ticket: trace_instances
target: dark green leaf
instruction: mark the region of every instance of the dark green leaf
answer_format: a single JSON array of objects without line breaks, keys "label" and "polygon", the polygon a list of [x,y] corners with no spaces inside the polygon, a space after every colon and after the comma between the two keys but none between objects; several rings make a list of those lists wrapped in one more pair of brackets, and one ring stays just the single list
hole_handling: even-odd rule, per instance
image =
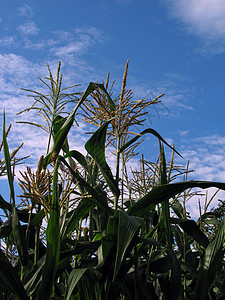
[{"label": "dark green leaf", "polygon": [[194,220],[187,220],[183,219],[171,218],[171,223],[176,224],[177,224],[190,236],[198,243],[205,248],[208,246],[209,242],[208,238],[207,237],[200,229]]},{"label": "dark green leaf", "polygon": [[66,222],[63,228],[61,233],[62,239],[66,238],[76,227],[79,221],[80,220],[84,218],[92,207],[93,207],[93,203],[88,199],[82,199],[78,205],[73,211],[69,218]]},{"label": "dark green leaf", "polygon": [[44,158],[43,167],[45,169],[52,159],[56,159],[66,140],[68,134],[73,124],[77,110],[84,101],[95,89],[99,89],[106,95],[110,105],[111,109],[113,110],[115,109],[115,105],[111,99],[109,95],[102,84],[93,83],[91,82],[81,97],[71,113],[63,124],[59,130],[55,135],[53,148],[52,149],[50,153]]},{"label": "dark green leaf", "polygon": [[162,142],[165,144],[174,151],[180,156],[182,157],[179,153],[164,140],[159,134],[159,133],[154,130],[155,129],[148,128],[143,131],[137,136],[136,136],[129,141],[120,148],[119,153],[123,152],[126,149],[131,145],[136,142],[139,138],[143,136],[144,134],[149,133],[155,136]]},{"label": "dark green leaf", "polygon": [[5,256],[1,249],[0,251],[0,286],[4,286],[5,287],[10,291],[16,295],[19,299],[28,300],[28,297],[20,280],[17,274],[17,273]]},{"label": "dark green leaf", "polygon": [[79,281],[86,271],[88,269],[84,268],[86,269],[73,269],[68,278],[68,281],[65,295],[64,299],[67,300],[69,300],[72,293],[75,287]]},{"label": "dark green leaf", "polygon": [[58,190],[57,186],[58,180],[58,171],[59,161],[57,158],[53,179],[53,193],[50,213],[50,217],[46,231],[47,248],[46,253],[46,259],[42,274],[42,282],[40,287],[38,291],[38,299],[50,299],[52,293],[54,280],[57,267],[59,259],[60,249],[60,232],[59,219],[60,215],[59,211],[58,194]]},{"label": "dark green leaf", "polygon": [[224,242],[225,234],[225,218],[224,218],[221,223],[219,228],[216,232],[213,238],[209,243],[205,251],[204,257],[200,267],[199,273],[197,277],[196,289],[195,290],[195,299],[197,300],[206,299],[207,295],[210,290],[214,280],[216,279],[216,275],[220,268],[220,266],[223,260],[224,254],[223,246]]},{"label": "dark green leaf", "polygon": [[118,226],[117,247],[116,258],[115,263],[115,267],[114,271],[113,280],[115,280],[121,266],[126,251],[129,246],[135,235],[139,230],[142,223],[143,223],[143,219],[142,218],[130,216],[123,212],[124,211],[119,211],[118,214],[119,222]]},{"label": "dark green leaf", "polygon": [[185,182],[173,183],[160,186],[155,188],[140,199],[131,206],[128,210],[129,215],[139,216],[143,216],[147,214],[148,212],[155,208],[155,206],[163,201],[164,201],[173,197],[177,194],[179,194],[186,190],[186,189],[193,188],[197,187],[205,189],[205,188],[216,187],[220,189],[225,190],[225,183],[214,182],[202,181],[187,181]]},{"label": "dark green leaf", "polygon": [[87,151],[94,159],[97,163],[109,187],[114,195],[118,197],[120,193],[118,186],[116,182],[113,177],[111,170],[106,161],[105,156],[105,144],[107,128],[112,119],[110,119],[101,126],[92,136],[87,142],[85,145],[85,147]]}]

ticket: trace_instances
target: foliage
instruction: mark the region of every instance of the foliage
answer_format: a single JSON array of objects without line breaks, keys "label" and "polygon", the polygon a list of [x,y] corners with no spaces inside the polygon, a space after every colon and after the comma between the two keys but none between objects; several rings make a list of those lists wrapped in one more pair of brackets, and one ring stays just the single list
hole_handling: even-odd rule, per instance
[{"label": "foliage", "polygon": [[[34,91],[34,104],[27,111],[34,109],[46,119],[47,126],[35,124],[48,132],[49,138],[46,157],[41,156],[36,173],[29,168],[21,174],[20,183],[23,193],[17,206],[14,191],[12,166],[14,155],[9,154],[5,124],[5,113],[3,125],[4,167],[3,171],[7,173],[11,197],[7,202],[0,196],[0,207],[6,215],[0,226],[1,249],[0,290],[1,299],[97,299],[221,299],[225,298],[224,271],[224,253],[225,221],[223,217],[223,208],[209,212],[205,210],[197,221],[191,220],[186,208],[186,200],[196,194],[192,189],[214,187],[225,190],[225,184],[217,182],[187,181],[187,175],[191,170],[174,164],[174,156],[179,153],[162,138],[160,134],[150,127],[136,133],[132,128],[144,124],[143,116],[147,113],[144,109],[160,102],[159,97],[152,101],[145,100],[133,101],[131,91],[126,89],[128,61],[123,78],[121,93],[112,100],[112,88],[108,91],[109,75],[105,84],[90,83],[84,93],[77,99],[77,93],[63,94],[61,89],[62,79],[59,66],[55,81],[49,68],[49,85],[42,81],[50,90],[50,97]],[[69,147],[68,136],[75,121],[75,117],[79,108],[83,109],[84,120],[98,127],[86,143],[87,156]],[[159,158],[156,163],[147,162],[142,155],[140,162],[140,170],[128,170],[128,161],[136,155],[135,151],[147,132],[159,140]],[[107,161],[105,147],[113,147],[116,160],[115,175]],[[64,104],[75,103],[75,107],[67,117],[62,117]],[[166,162],[164,146],[168,146],[172,151],[170,162]],[[52,143],[52,149],[48,146]]]}]

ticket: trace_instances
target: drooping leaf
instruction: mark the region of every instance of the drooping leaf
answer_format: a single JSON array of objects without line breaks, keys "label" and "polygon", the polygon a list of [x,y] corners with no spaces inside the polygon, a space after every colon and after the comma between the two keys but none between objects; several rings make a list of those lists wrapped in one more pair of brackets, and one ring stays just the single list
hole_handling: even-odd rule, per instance
[{"label": "drooping leaf", "polygon": [[78,151],[76,150],[72,150],[68,152],[67,152],[65,156],[64,154],[64,158],[70,158],[72,157],[76,159],[85,170],[86,171],[88,172],[89,171],[86,159],[84,155]]},{"label": "drooping leaf", "polygon": [[194,220],[190,220],[174,218],[171,218],[171,223],[176,224],[177,224],[190,236],[198,243],[205,248],[208,246],[209,242],[208,238],[207,237],[200,229]]},{"label": "drooping leaf", "polygon": [[185,181],[187,182],[172,183],[160,186],[155,188],[140,199],[131,206],[128,210],[128,214],[130,215],[139,216],[143,216],[156,207],[154,206],[162,202],[175,196],[176,195],[181,193],[187,189],[191,188],[195,188],[198,187],[203,189],[212,187],[216,187],[220,189],[225,190],[225,183],[216,182],[202,181]]},{"label": "drooping leaf", "polygon": [[174,151],[180,156],[182,157],[179,153],[164,140],[158,132],[151,128],[148,128],[143,131],[137,136],[136,136],[123,145],[119,150],[119,153],[123,152],[126,149],[131,145],[136,142],[139,138],[143,136],[144,134],[149,133],[155,136],[156,137],[162,142]]},{"label": "drooping leaf", "polygon": [[100,170],[113,194],[118,197],[120,193],[118,186],[113,176],[110,168],[106,161],[105,156],[105,145],[107,128],[112,119],[110,119],[103,124],[92,136],[87,142],[85,145],[85,148],[90,155],[94,158],[98,165]]}]

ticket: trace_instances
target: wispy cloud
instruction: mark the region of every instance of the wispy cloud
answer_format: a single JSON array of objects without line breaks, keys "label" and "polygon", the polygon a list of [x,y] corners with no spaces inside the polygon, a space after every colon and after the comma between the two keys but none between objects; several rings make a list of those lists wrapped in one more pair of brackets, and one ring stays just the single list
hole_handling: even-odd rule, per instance
[{"label": "wispy cloud", "polygon": [[10,47],[14,45],[15,45],[16,37],[14,36],[7,36],[1,39],[0,40],[0,46],[3,47]]},{"label": "wispy cloud", "polygon": [[37,35],[39,31],[39,30],[34,22],[28,22],[24,24],[17,27],[17,30],[21,32],[22,34],[26,36],[31,35]]},{"label": "wispy cloud", "polygon": [[102,41],[98,38],[101,36],[102,32],[94,27],[84,29],[80,28],[76,29],[72,32],[59,31],[54,34],[58,36],[57,37],[59,42],[63,42],[63,45],[57,45],[51,49],[52,53],[57,56],[62,57],[73,56],[81,54],[83,54],[92,46],[96,43]]},{"label": "wispy cloud", "polygon": [[[189,169],[196,171],[189,175],[189,179],[221,182],[224,182],[225,176],[225,136],[215,134],[203,137],[193,138],[186,138],[186,132],[180,132],[181,136],[183,136],[182,145],[180,151],[179,151],[185,159],[178,159],[178,163],[182,164],[186,161],[189,161]],[[198,201],[200,200],[202,208],[206,197],[194,196],[188,203],[188,210],[191,211],[191,215],[194,219],[199,217],[199,207]],[[218,199],[225,199],[225,191],[220,191],[213,200],[209,209],[216,205]],[[212,197],[216,190],[215,188],[207,189],[207,194],[208,200]],[[206,194],[206,190],[199,190],[204,194]]]},{"label": "wispy cloud", "polygon": [[183,0],[168,0],[168,6],[173,16],[179,19],[186,24],[188,29],[193,33],[207,37],[213,38],[220,37],[225,37],[225,2],[222,0],[197,0],[199,1],[191,0],[187,1]]},{"label": "wispy cloud", "polygon": [[25,4],[23,5],[18,8],[18,12],[20,16],[31,17],[33,15],[33,11],[32,9],[29,5]]}]

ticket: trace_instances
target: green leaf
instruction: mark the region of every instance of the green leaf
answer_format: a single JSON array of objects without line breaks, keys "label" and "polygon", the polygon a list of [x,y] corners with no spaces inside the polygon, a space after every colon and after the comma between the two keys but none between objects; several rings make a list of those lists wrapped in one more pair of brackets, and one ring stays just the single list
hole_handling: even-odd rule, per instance
[{"label": "green leaf", "polygon": [[94,206],[92,202],[89,201],[89,199],[82,199],[78,205],[72,212],[72,213],[62,229],[61,235],[63,240],[65,238],[76,228],[76,227],[79,221],[80,220],[84,218],[92,207]]},{"label": "green leaf", "polygon": [[[63,125],[65,122],[67,118],[63,118],[62,116],[58,115],[57,115],[54,120],[53,123],[53,133],[54,137],[55,137],[57,133]],[[66,153],[70,150],[69,149],[68,139],[67,136],[62,146],[62,150]]]},{"label": "green leaf", "polygon": [[200,181],[187,181],[185,182],[173,183],[160,186],[155,188],[140,199],[131,206],[128,210],[128,214],[130,215],[139,216],[144,216],[150,211],[154,209],[156,205],[164,201],[173,197],[177,194],[179,194],[186,190],[186,189],[199,187],[205,189],[205,188],[216,187],[220,189],[225,190],[225,183],[216,182]]},{"label": "green leaf", "polygon": [[4,153],[7,171],[7,175],[9,184],[11,197],[12,201],[12,229],[13,235],[17,249],[19,255],[21,260],[21,263],[25,266],[27,265],[28,261],[28,251],[23,231],[18,218],[17,211],[15,205],[15,197],[13,181],[13,175],[12,177],[10,158],[8,146],[6,137],[5,124],[5,112],[4,110],[3,119],[3,139]]},{"label": "green leaf", "polygon": [[171,218],[171,223],[176,224],[177,224],[190,236],[198,243],[205,248],[208,246],[209,242],[208,238],[207,237],[200,229],[194,220],[187,220],[183,219]]},{"label": "green leaf", "polygon": [[74,171],[62,156],[59,156],[59,159],[66,165],[76,181],[77,182],[79,182],[79,186],[88,192],[92,197],[88,198],[91,203],[107,211],[111,214],[113,210],[108,206],[107,198],[105,197],[103,197],[103,195],[99,193],[82,178],[78,173]]},{"label": "green leaf", "polygon": [[58,194],[58,190],[57,186],[58,180],[58,172],[59,160],[57,159],[54,172],[53,179],[53,193],[50,214],[50,219],[49,219],[46,231],[47,248],[46,253],[46,259],[42,274],[42,282],[40,287],[38,291],[38,299],[50,299],[52,293],[54,280],[57,267],[59,259],[60,249],[60,230],[59,221],[60,215],[59,211]]},{"label": "green leaf", "polygon": [[182,157],[179,153],[164,140],[159,134],[159,133],[154,130],[155,129],[148,128],[143,131],[137,136],[136,136],[129,141],[120,148],[119,153],[123,152],[126,149],[132,144],[136,142],[139,138],[143,136],[144,134],[149,133],[155,136],[162,142],[165,144],[174,151],[181,157]]},{"label": "green leaf", "polygon": [[62,156],[65,158],[70,158],[72,157],[76,159],[85,170],[85,171],[89,172],[88,166],[85,156],[83,154],[76,150],[72,150],[68,152],[67,151],[66,155]]},{"label": "green leaf", "polygon": [[7,171],[7,175],[10,189],[11,197],[12,200],[14,205],[15,205],[15,195],[14,191],[13,178],[12,174],[11,169],[10,157],[9,150],[6,138],[5,117],[5,111],[4,109],[3,116],[3,138],[4,154],[6,166]]},{"label": "green leaf", "polygon": [[[172,232],[170,221],[170,214],[169,199],[164,200],[166,201],[162,201],[161,205],[162,209],[162,214],[165,231],[166,240],[167,244],[168,247],[172,248],[173,237]],[[167,175],[166,160],[165,156],[164,149],[160,141],[160,185],[163,185],[168,183],[167,180]]]},{"label": "green leaf", "polygon": [[211,288],[214,280],[216,279],[216,275],[219,270],[224,257],[224,252],[223,247],[225,235],[225,219],[224,217],[218,229],[216,232],[213,238],[208,245],[205,251],[204,257],[200,267],[199,273],[197,277],[197,280],[195,292],[195,299],[201,300],[206,299],[207,295]]},{"label": "green leaf", "polygon": [[180,300],[181,298],[182,287],[181,286],[181,268],[179,260],[177,258],[175,253],[170,248],[166,247],[165,247],[158,242],[153,239],[149,238],[138,238],[139,241],[144,243],[147,244],[157,246],[157,247],[161,247],[162,249],[166,249],[166,251],[171,262],[171,268],[172,266],[170,281],[170,289],[171,299],[176,300]]},{"label": "green leaf", "polygon": [[45,213],[43,208],[42,210],[41,210],[36,214],[34,218],[33,217],[30,223],[30,226],[36,226],[39,222],[40,224],[41,220],[45,217]]},{"label": "green leaf", "polygon": [[92,136],[87,142],[85,145],[85,148],[87,151],[93,158],[97,163],[107,183],[113,194],[114,195],[118,197],[120,193],[118,186],[116,182],[113,177],[111,170],[106,161],[105,156],[105,144],[107,128],[112,119],[110,119],[101,126]]},{"label": "green leaf", "polygon": [[15,270],[7,259],[1,249],[0,251],[0,286],[4,286],[6,288],[18,297],[20,298],[18,299],[28,300],[28,297],[20,280]]},{"label": "green leaf", "polygon": [[85,273],[87,269],[87,268],[83,269],[73,269],[70,274],[68,278],[67,286],[64,298],[65,300],[69,300],[72,293],[75,287],[81,278]]},{"label": "green leaf", "polygon": [[15,206],[13,206],[12,215],[12,231],[14,239],[17,249],[19,255],[21,260],[21,262],[25,267],[28,263],[28,251],[25,239],[24,233],[22,229],[21,225],[18,218],[17,212]]},{"label": "green leaf", "polygon": [[43,267],[45,263],[46,256],[44,255],[32,268],[32,269],[24,279],[23,281],[24,287],[28,296],[30,297],[37,289],[39,286],[42,280],[42,273]]},{"label": "green leaf", "polygon": [[125,255],[125,253],[130,244],[134,237],[138,232],[142,223],[143,223],[143,219],[142,218],[130,216],[123,212],[124,211],[119,211],[118,214],[119,222],[118,227],[117,248],[115,264],[113,279],[113,281],[114,281],[118,273]]},{"label": "green leaf", "polygon": [[57,133],[55,134],[54,143],[53,147],[51,151],[44,159],[43,164],[43,168],[45,169],[52,159],[56,159],[66,140],[68,134],[73,124],[75,117],[77,111],[80,106],[91,93],[96,89],[100,89],[106,96],[110,105],[111,109],[111,110],[115,110],[115,105],[108,93],[102,84],[93,83],[91,82],[81,97],[71,113],[61,127]]}]

